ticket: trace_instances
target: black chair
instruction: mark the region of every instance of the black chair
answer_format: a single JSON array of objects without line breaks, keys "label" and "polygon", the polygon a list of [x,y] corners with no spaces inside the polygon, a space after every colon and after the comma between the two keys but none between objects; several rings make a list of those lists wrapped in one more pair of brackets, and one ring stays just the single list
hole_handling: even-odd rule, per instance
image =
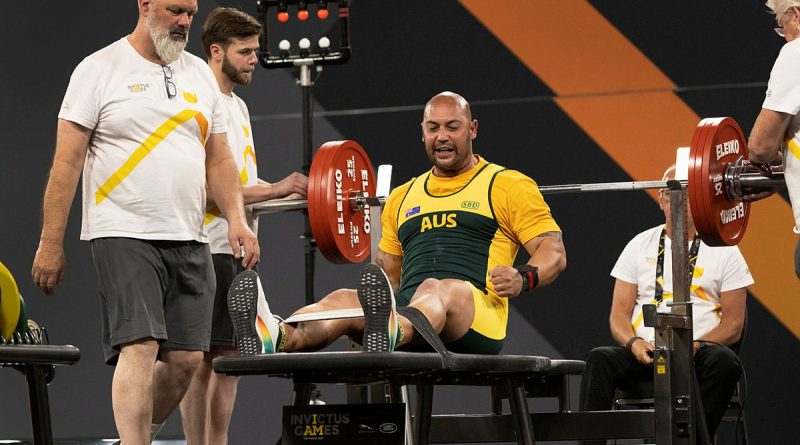
[{"label": "black chair", "polygon": [[[653,382],[649,381],[635,384],[625,388],[617,388],[613,410],[628,409],[652,409],[654,406],[654,391]],[[745,396],[743,389],[745,388],[744,375],[737,384],[735,391],[729,402],[727,410],[720,422],[734,422],[737,429],[737,437],[742,437],[742,444],[749,445],[744,406]],[[716,438],[714,438],[714,443],[717,443]]]},{"label": "black chair", "polygon": [[[649,409],[654,407],[654,386],[652,381],[638,383],[622,388],[617,388],[613,410],[626,409]],[[744,407],[746,398],[746,375],[743,368],[742,375],[729,402],[727,410],[720,422],[735,422],[737,442],[740,432],[743,445],[749,444]],[[739,341],[730,348],[741,358],[741,350],[745,336],[747,324],[747,319],[745,315],[745,321],[742,331],[742,335]],[[712,443],[717,444],[716,436]],[[720,434],[718,429],[717,436]]]}]

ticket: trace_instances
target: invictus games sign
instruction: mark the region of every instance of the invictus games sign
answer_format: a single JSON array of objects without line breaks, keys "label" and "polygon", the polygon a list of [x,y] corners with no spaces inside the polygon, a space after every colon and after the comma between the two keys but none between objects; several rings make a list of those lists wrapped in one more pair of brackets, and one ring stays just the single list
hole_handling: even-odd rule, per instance
[{"label": "invictus games sign", "polygon": [[377,443],[384,445],[404,445],[405,417],[405,404],[364,404],[330,405],[286,406],[283,409],[283,422],[282,445],[332,444],[362,445],[373,445]]}]

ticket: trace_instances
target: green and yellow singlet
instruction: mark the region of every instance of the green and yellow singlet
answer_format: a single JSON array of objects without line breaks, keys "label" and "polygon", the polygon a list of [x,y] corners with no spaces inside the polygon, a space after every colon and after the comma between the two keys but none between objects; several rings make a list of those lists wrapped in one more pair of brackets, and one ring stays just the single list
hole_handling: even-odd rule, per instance
[{"label": "green and yellow singlet", "polygon": [[382,215],[383,232],[380,247],[384,252],[403,257],[401,282],[396,297],[399,306],[408,304],[417,287],[427,278],[464,280],[475,288],[476,315],[472,326],[473,330],[491,339],[502,340],[505,336],[509,301],[496,295],[488,276],[488,271],[498,265],[512,265],[519,247],[544,232],[560,231],[533,180],[520,173],[486,161],[478,156],[478,163],[472,170],[455,177],[437,177],[430,171],[395,189],[388,199]]}]

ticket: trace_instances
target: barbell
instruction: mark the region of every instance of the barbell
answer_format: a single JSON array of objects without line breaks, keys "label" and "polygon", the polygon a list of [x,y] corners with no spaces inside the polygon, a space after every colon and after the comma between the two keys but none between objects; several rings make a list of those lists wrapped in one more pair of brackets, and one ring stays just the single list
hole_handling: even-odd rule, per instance
[{"label": "barbell", "polygon": [[[746,142],[740,127],[733,118],[704,118],[695,129],[690,144],[687,179],[681,182],[687,187],[690,209],[697,232],[706,244],[713,246],[737,245],[745,234],[751,204],[742,200],[744,196],[785,186],[782,166],[772,167],[770,172],[749,163]],[[308,200],[275,200],[254,204],[254,213],[260,214],[307,209],[313,234],[320,250],[329,261],[336,263],[357,263],[366,260],[370,252],[371,219],[370,206],[384,204],[386,197],[375,197],[375,176],[367,154],[359,144],[351,140],[326,142],[318,150],[310,166]],[[666,180],[579,184],[545,185],[538,188],[543,195],[573,193],[644,190],[666,188]]]}]

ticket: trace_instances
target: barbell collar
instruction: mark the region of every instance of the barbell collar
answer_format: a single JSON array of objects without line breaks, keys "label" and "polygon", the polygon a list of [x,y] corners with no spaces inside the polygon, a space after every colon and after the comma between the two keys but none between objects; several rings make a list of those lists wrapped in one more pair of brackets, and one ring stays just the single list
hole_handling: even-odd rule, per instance
[{"label": "barbell collar", "polygon": [[738,180],[740,187],[763,188],[779,188],[785,186],[784,172],[780,171],[773,171],[772,177],[767,177],[757,173],[741,173]]}]

